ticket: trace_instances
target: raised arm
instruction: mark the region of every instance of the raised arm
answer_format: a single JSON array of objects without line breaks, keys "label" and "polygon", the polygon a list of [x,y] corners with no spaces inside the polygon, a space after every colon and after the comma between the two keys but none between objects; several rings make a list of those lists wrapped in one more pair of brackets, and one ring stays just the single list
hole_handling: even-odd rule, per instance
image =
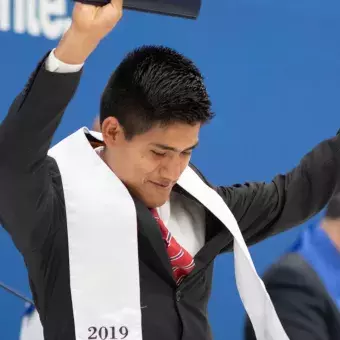
[{"label": "raised arm", "polygon": [[217,187],[218,191],[232,211],[238,222],[246,242],[250,245],[302,223],[310,218],[324,208],[336,188],[340,183],[340,134],[332,138],[324,141],[315,147],[312,151],[305,155],[298,166],[286,174],[276,176],[270,183],[254,182],[228,187]]},{"label": "raised arm", "polygon": [[[53,211],[53,193],[49,171],[49,163],[45,160],[54,134],[59,124],[63,114],[77,87],[80,76],[80,72],[64,74],[47,71],[46,66],[47,55],[39,64],[23,91],[16,98],[10,108],[8,114],[0,126],[0,219],[4,227],[10,234],[17,248],[22,252],[32,249],[42,243],[48,232]],[[37,226],[46,225],[45,230],[37,230]]]},{"label": "raised arm", "polygon": [[78,71],[87,58],[97,46],[101,40],[116,24],[121,16],[121,0],[115,0],[110,4],[101,8],[77,3],[74,8],[72,25],[58,45],[55,51],[44,57],[30,78],[24,89],[14,101],[9,110],[8,114],[0,126],[0,220],[6,230],[10,233],[17,248],[22,252],[35,249],[43,242],[51,227],[55,199],[51,176],[52,161],[47,156],[53,136],[61,120],[65,109],[75,93],[80,79],[81,71],[73,72],[75,67]]}]

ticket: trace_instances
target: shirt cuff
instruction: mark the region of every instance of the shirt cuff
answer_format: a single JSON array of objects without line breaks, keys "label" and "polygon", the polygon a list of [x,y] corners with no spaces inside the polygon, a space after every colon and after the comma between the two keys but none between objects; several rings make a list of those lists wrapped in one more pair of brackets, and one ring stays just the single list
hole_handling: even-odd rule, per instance
[{"label": "shirt cuff", "polygon": [[80,71],[84,64],[85,63],[79,64],[67,64],[61,61],[55,57],[54,50],[56,49],[53,49],[47,58],[45,62],[45,66],[47,71],[51,72],[60,73],[74,73]]}]

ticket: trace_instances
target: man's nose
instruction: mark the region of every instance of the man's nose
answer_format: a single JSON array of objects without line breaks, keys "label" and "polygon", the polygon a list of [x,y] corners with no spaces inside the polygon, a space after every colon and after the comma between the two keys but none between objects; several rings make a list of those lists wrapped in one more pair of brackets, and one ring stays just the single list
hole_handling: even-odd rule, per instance
[{"label": "man's nose", "polygon": [[180,176],[182,171],[182,163],[180,157],[174,157],[163,165],[161,175],[164,179],[166,179],[172,182],[176,182]]}]

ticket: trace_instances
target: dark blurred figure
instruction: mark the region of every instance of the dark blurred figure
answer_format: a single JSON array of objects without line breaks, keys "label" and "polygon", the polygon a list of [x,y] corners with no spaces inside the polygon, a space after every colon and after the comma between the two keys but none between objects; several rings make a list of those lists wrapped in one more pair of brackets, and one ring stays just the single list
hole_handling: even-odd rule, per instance
[{"label": "dark blurred figure", "polygon": [[[304,230],[290,251],[269,268],[263,279],[282,323],[290,340],[340,340],[340,192],[333,197],[328,206],[324,217],[321,222],[315,224]],[[245,340],[256,340],[251,324],[247,318],[245,333]]]}]

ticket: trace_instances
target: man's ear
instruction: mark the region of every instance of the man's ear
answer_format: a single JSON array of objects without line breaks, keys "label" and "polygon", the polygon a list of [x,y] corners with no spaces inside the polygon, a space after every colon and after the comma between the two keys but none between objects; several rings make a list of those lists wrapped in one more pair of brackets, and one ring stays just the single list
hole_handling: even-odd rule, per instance
[{"label": "man's ear", "polygon": [[113,146],[118,144],[122,139],[123,137],[125,140],[123,128],[115,117],[110,116],[105,119],[102,124],[101,129],[104,142],[107,146]]}]

